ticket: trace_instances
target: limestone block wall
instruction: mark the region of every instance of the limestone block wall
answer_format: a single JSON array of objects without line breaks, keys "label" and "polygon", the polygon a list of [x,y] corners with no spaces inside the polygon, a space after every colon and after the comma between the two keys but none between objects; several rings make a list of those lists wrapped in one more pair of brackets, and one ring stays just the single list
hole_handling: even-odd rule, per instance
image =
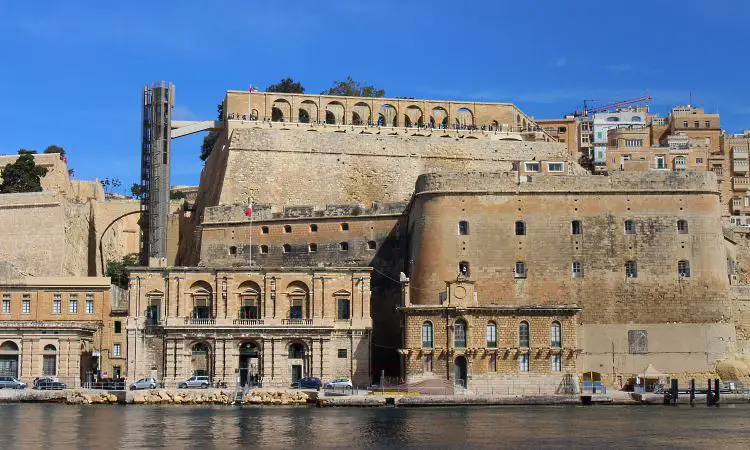
[{"label": "limestone block wall", "polygon": [[[62,160],[58,154],[34,154],[34,160],[37,165],[47,169],[47,174],[40,180],[43,191],[47,191],[56,193],[67,196],[71,193],[71,183],[66,162]],[[18,159],[18,155],[0,155],[0,172],[6,165],[14,163]]]},{"label": "limestone block wall", "polygon": [[229,152],[217,152],[208,159],[226,160],[225,164],[208,161],[201,184],[203,190],[212,191],[206,195],[204,205],[244,203],[249,199],[255,202],[278,205],[405,201],[411,196],[417,176],[422,173],[436,171],[509,170],[514,160],[567,160],[567,148],[561,143],[509,141],[482,139],[398,136],[337,133],[321,133],[295,129],[272,129],[253,128],[234,130],[228,143]]}]

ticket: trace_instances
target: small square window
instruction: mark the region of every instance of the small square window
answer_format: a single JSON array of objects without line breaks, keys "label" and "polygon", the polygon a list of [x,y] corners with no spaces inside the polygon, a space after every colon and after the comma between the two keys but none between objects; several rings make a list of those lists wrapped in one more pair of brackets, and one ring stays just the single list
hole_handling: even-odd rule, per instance
[{"label": "small square window", "polygon": [[291,253],[291,245],[287,244],[284,244],[282,247],[282,253],[288,254],[286,253]]},{"label": "small square window", "polygon": [[308,246],[308,251],[311,253],[313,253],[318,251],[318,248],[316,243],[310,243]]},{"label": "small square window", "polygon": [[266,245],[261,245],[260,248],[260,254],[268,254],[268,246]]},{"label": "small square window", "polygon": [[340,226],[342,231],[349,231],[349,224],[347,223],[342,223]]},{"label": "small square window", "polygon": [[571,223],[572,229],[572,231],[571,229],[573,235],[578,235],[582,234],[582,222],[579,220],[573,220]]},{"label": "small square window", "polygon": [[230,246],[229,249],[229,255],[233,255],[231,256],[237,255],[237,247],[235,246]]},{"label": "small square window", "polygon": [[348,251],[349,247],[348,243],[346,242],[340,242],[339,245],[339,250],[342,251]]},{"label": "small square window", "polygon": [[537,162],[525,162],[524,165],[525,172],[540,172],[540,164]]},{"label": "small square window", "polygon": [[318,232],[318,225],[316,224],[310,224],[310,232]]},{"label": "small square window", "polygon": [[689,261],[679,261],[678,264],[678,273],[681,279],[682,278],[688,278],[691,276],[690,269],[690,265]]},{"label": "small square window", "polygon": [[458,229],[459,235],[468,235],[469,233],[469,225],[468,221],[460,221],[458,225]]},{"label": "small square window", "polygon": [[118,334],[121,333],[122,327],[122,322],[120,321],[114,321],[114,333]]},{"label": "small square window", "polygon": [[464,276],[469,277],[470,275],[470,266],[469,262],[465,261],[461,261],[460,263],[459,261],[459,273]]},{"label": "small square window", "polygon": [[705,128],[711,128],[711,122],[708,120],[706,120],[705,123]]},{"label": "small square window", "polygon": [[292,228],[291,225],[284,225],[284,233],[289,234],[292,232]]},{"label": "small square window", "polygon": [[679,234],[687,234],[688,232],[688,224],[687,220],[682,219],[677,221],[677,229]]},{"label": "small square window", "polygon": [[261,233],[264,234],[269,234],[269,227],[267,226],[262,226],[261,229]]},{"label": "small square window", "polygon": [[572,273],[573,277],[580,278],[578,277],[583,277],[583,272],[582,263],[577,261],[572,263]]},{"label": "small square window", "polygon": [[526,234],[525,223],[522,221],[516,221],[515,224],[515,235],[524,235]]},{"label": "small square window", "polygon": [[338,349],[338,358],[342,358],[343,359],[347,358],[347,349]]},{"label": "small square window", "polygon": [[377,246],[376,242],[374,241],[368,241],[367,246],[369,251],[370,250],[375,250]]}]

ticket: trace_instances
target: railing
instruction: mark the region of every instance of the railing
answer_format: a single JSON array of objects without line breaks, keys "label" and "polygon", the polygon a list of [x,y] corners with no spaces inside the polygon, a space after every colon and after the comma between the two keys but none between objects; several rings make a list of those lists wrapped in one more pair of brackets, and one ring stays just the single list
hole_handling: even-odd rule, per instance
[{"label": "railing", "polygon": [[208,318],[186,318],[185,320],[185,324],[188,325],[215,325],[216,323],[216,319]]},{"label": "railing", "polygon": [[737,190],[747,190],[750,186],[750,177],[734,177],[733,180],[733,188]]},{"label": "railing", "polygon": [[264,325],[264,319],[234,319],[233,322],[234,325],[255,326],[260,326]]},{"label": "railing", "polygon": [[295,318],[293,319],[289,318],[291,319],[282,319],[282,325],[297,326],[309,326],[313,325],[313,319],[299,319]]}]

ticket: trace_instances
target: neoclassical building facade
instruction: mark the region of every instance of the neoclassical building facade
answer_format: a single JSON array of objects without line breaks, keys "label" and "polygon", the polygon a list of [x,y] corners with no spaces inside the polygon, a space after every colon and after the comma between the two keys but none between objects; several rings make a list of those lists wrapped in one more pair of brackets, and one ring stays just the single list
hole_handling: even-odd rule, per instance
[{"label": "neoclassical building facade", "polygon": [[303,377],[312,376],[327,380],[337,377],[350,377],[355,384],[369,384],[372,322],[370,315],[370,268],[277,270],[252,268],[213,269],[199,268],[133,268],[130,281],[130,316],[127,327],[128,343],[129,380],[153,375],[169,387],[178,386],[180,382],[193,375],[206,375],[215,383],[225,383],[229,386],[266,386],[284,387]]}]

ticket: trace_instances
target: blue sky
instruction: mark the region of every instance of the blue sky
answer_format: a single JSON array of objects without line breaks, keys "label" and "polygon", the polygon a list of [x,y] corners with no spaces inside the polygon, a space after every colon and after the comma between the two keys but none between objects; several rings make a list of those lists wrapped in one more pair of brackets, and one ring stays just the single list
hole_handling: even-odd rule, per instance
[{"label": "blue sky", "polygon": [[[722,127],[733,133],[750,127],[749,38],[750,1],[610,1],[417,1],[403,0],[355,1],[247,1],[116,2],[0,1],[0,43],[0,87],[0,153],[15,153],[18,148],[44,149],[49,143],[64,146],[77,178],[119,177],[126,187],[138,180],[140,151],[140,90],[143,84],[162,79],[176,83],[176,119],[214,118],[216,105],[226,89],[246,89],[251,84],[263,87],[289,75],[301,81],[310,93],[318,93],[346,75],[384,87],[388,96],[514,102],[535,118],[558,117],[579,107],[584,99],[617,100],[649,94],[655,97],[651,108],[664,115],[672,105],[687,103],[692,92],[692,103],[721,114]],[[201,135],[178,139],[173,145],[172,184],[197,184],[202,164],[198,157]]]}]

